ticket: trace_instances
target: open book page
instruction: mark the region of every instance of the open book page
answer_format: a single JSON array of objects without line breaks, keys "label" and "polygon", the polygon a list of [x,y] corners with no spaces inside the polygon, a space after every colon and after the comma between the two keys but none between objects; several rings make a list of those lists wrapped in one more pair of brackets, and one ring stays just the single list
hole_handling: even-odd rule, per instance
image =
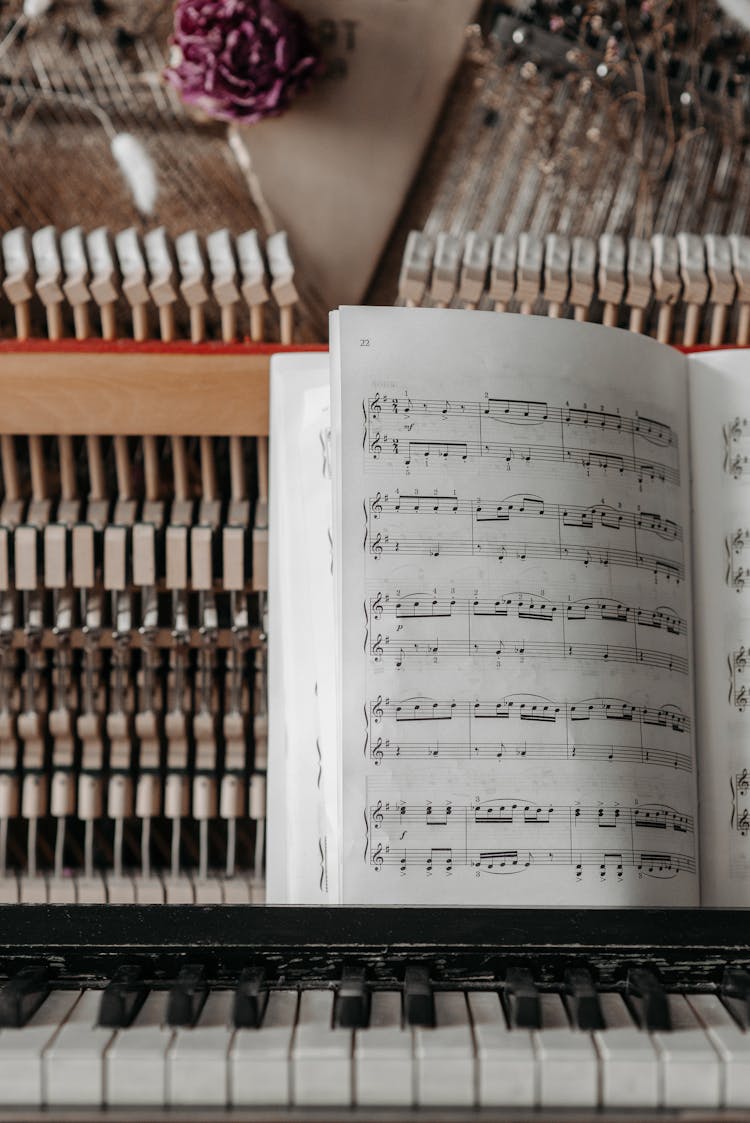
[{"label": "open book page", "polygon": [[330,400],[327,354],[274,356],[272,368],[271,514],[269,686],[270,716],[269,789],[269,829],[267,895],[269,903],[324,903],[338,899],[335,829],[337,780],[333,600],[331,569],[331,492],[327,453]]},{"label": "open book page", "polygon": [[461,311],[345,308],[332,320],[334,403],[342,396],[334,462],[341,481],[342,771],[342,890],[345,903],[609,905],[698,903],[690,650],[689,497],[685,360],[648,340],[603,328],[532,317]]},{"label": "open book page", "polygon": [[698,723],[697,747],[699,771],[701,857],[701,902],[707,905],[737,906],[750,904],[750,354],[744,350],[690,356],[688,361],[690,390],[691,442],[694,531],[695,674]]}]

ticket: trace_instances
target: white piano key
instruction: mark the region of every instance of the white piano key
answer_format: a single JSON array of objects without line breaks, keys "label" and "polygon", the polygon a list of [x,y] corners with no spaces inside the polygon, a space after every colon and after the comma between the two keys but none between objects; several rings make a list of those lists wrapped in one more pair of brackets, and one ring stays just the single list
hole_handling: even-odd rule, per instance
[{"label": "white piano key", "polygon": [[292,1092],[294,1104],[305,1106],[348,1106],[352,1099],[351,1076],[352,1030],[332,1027],[332,1016],[334,996],[332,991],[312,991],[301,993],[297,1024],[291,1053],[292,1069]]},{"label": "white piano key", "polygon": [[224,878],[222,886],[224,903],[228,905],[247,904],[251,904],[249,884],[242,878],[238,876]]},{"label": "white piano key", "polygon": [[136,903],[135,887],[133,878],[126,876],[116,876],[113,874],[108,874],[106,878],[106,883],[108,898],[110,904],[132,904]]},{"label": "white piano key", "polygon": [[164,887],[166,902],[168,904],[191,904],[195,903],[195,892],[192,880],[186,875],[164,878]]},{"label": "white piano key", "polygon": [[556,994],[542,994],[541,999],[543,1029],[531,1031],[538,1063],[539,1101],[541,1108],[555,1106],[596,1107],[598,1102],[598,1061],[591,1035],[571,1027],[561,997]]},{"label": "white piano key", "polygon": [[594,1040],[599,1056],[602,1107],[625,1107],[657,1108],[659,1101],[659,1069],[658,1056],[649,1035],[641,1031],[633,1019],[622,997],[615,993],[602,993],[599,998],[606,1029],[594,1031]]},{"label": "white piano key", "polygon": [[20,878],[20,904],[48,904],[49,902],[47,881],[43,875],[24,875],[22,874]]},{"label": "white piano key", "polygon": [[77,902],[80,904],[107,904],[107,898],[106,885],[102,876],[98,875],[90,877],[81,876],[76,878],[76,890]]},{"label": "white piano key", "polygon": [[72,1010],[82,992],[75,991],[52,991],[24,1027],[0,1030],[0,1105],[41,1106],[44,1101],[43,1069],[42,1060],[43,1052]]},{"label": "white piano key", "polygon": [[231,1024],[231,1012],[233,995],[231,991],[210,993],[195,1027],[177,1029],[167,1056],[167,1103],[173,1106],[225,1106],[228,1102],[228,1055],[234,1030]]},{"label": "white piano key", "polygon": [[476,1042],[478,1077],[478,1103],[481,1108],[501,1105],[534,1107],[537,1101],[536,1082],[536,1059],[530,1031],[524,1030],[510,1030],[507,1026],[498,995],[493,992],[470,992],[467,996]]},{"label": "white piano key", "polygon": [[118,1030],[105,1058],[106,1074],[106,1095],[108,1107],[147,1106],[163,1106],[166,1101],[166,1057],[174,1032],[166,1023],[167,991],[154,991],[149,994],[131,1026]]},{"label": "white piano key", "polygon": [[684,996],[669,994],[668,999],[672,1028],[670,1032],[658,1031],[651,1035],[659,1056],[661,1097],[660,1107],[716,1108],[721,1103],[721,1067],[718,1053]]},{"label": "white piano key", "polygon": [[135,897],[138,904],[165,904],[165,891],[163,881],[157,876],[138,876],[134,878]]},{"label": "white piano key", "polygon": [[84,992],[60,1031],[43,1053],[45,1101],[49,1107],[70,1105],[81,1106],[101,1106],[104,1102],[104,1054],[113,1037],[113,1030],[96,1026],[101,991],[91,989]]},{"label": "white piano key", "polygon": [[209,876],[205,878],[195,877],[193,880],[193,886],[196,904],[208,905],[223,904],[223,897],[221,881],[218,877]]},{"label": "white piano key", "polygon": [[269,996],[261,1026],[257,1029],[240,1029],[235,1033],[229,1055],[229,1077],[230,1101],[233,1106],[261,1105],[266,1106],[284,1106],[290,1103],[289,1057],[297,1010],[298,998],[296,990],[272,992]]},{"label": "white piano key", "polygon": [[415,1073],[415,1102],[421,1106],[473,1106],[475,1097],[475,1063],[473,1043],[465,995],[460,991],[435,993],[435,1028],[417,1027],[414,1031]]},{"label": "white piano key", "polygon": [[750,1034],[742,1031],[718,996],[706,994],[688,996],[689,1004],[699,1019],[713,1045],[720,1056],[722,1068],[722,1106],[729,1108],[746,1108],[750,1103]]},{"label": "white piano key", "polygon": [[411,1106],[413,1099],[413,1067],[412,1034],[408,1029],[402,1028],[401,992],[376,992],[372,995],[369,1026],[354,1032],[354,1094],[357,1106]]},{"label": "white piano key", "polygon": [[47,899],[49,904],[76,904],[77,902],[75,881],[73,877],[67,876],[49,876],[47,879]]},{"label": "white piano key", "polygon": [[19,896],[19,883],[16,876],[7,874],[0,878],[0,904],[18,904],[20,899]]}]

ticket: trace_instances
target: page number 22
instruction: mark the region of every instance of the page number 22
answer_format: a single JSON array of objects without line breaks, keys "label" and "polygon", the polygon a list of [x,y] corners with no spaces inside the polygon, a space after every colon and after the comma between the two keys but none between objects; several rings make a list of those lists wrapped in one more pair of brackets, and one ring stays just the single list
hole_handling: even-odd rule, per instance
[{"label": "page number 22", "polygon": [[370,345],[370,339],[368,338],[363,338],[365,339],[360,339],[360,348],[369,347]]}]

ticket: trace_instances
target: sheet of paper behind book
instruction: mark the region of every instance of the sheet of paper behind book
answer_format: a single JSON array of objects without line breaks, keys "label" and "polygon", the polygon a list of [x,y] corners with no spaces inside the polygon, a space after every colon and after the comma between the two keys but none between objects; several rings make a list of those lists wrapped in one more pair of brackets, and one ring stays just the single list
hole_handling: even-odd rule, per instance
[{"label": "sheet of paper behind book", "polygon": [[243,134],[265,194],[279,225],[288,230],[299,277],[313,283],[326,309],[361,299],[422,157],[462,51],[465,28],[479,4],[475,0],[311,0],[296,0],[295,5],[324,39],[324,57],[333,74],[297,103],[283,118],[266,121],[245,130]]},{"label": "sheet of paper behind book", "polygon": [[741,906],[750,904],[750,359],[747,350],[689,356],[693,503],[698,529],[694,539],[696,708],[698,712],[698,753],[701,805],[701,900],[705,905]]},{"label": "sheet of paper behind book", "polygon": [[330,399],[327,355],[323,354],[274,355],[271,366],[271,432],[284,435],[271,441],[271,546],[269,562],[269,741],[267,903],[325,903],[338,900],[336,853],[337,782],[334,701],[334,638],[331,569],[331,487],[326,473]]},{"label": "sheet of paper behind book", "polygon": [[342,889],[344,903],[547,904],[697,904],[696,769],[692,745],[691,614],[687,384],[685,359],[646,339],[600,327],[480,312],[344,308],[332,321],[332,405],[337,493],[334,504],[342,636]]}]

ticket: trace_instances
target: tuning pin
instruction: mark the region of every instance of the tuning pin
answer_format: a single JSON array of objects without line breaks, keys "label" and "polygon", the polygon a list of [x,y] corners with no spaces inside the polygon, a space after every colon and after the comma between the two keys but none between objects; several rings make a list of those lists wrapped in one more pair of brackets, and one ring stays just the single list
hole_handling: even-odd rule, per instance
[{"label": "tuning pin", "polygon": [[298,294],[294,282],[294,268],[289,251],[286,231],[277,231],[269,237],[266,244],[266,250],[272,283],[271,292],[279,308],[280,316],[280,342],[284,345],[290,345],[293,341],[293,309],[298,300]]},{"label": "tuning pin", "polygon": [[2,237],[2,250],[5,268],[4,291],[14,308],[16,335],[19,340],[27,340],[30,333],[30,303],[33,293],[34,273],[31,248],[31,241],[28,231],[23,227],[17,227],[5,233]]},{"label": "tuning pin", "polygon": [[250,337],[255,342],[262,341],[264,336],[263,317],[263,309],[269,297],[266,281],[266,270],[256,230],[249,230],[240,235],[236,240],[236,244],[242,280],[241,291],[250,311]]}]

